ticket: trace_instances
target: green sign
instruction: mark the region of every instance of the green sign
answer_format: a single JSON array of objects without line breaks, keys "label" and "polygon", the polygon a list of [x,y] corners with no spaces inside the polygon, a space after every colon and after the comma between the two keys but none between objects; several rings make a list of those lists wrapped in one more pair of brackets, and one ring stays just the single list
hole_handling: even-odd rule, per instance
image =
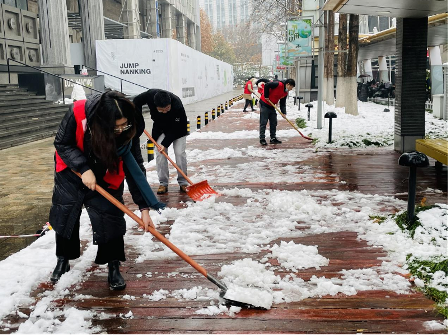
[{"label": "green sign", "polygon": [[280,44],[279,47],[279,65],[288,66],[294,66],[293,57],[287,53],[285,46],[285,44]]},{"label": "green sign", "polygon": [[286,52],[288,57],[293,59],[297,57],[304,56],[312,56],[312,23],[311,19],[299,19],[297,20],[292,20],[287,22],[287,48]]}]

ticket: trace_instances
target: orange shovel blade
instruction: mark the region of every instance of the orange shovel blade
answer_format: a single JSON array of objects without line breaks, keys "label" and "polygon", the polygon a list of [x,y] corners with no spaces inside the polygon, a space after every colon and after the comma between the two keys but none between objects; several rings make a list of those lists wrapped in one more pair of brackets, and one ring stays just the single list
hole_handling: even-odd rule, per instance
[{"label": "orange shovel blade", "polygon": [[206,180],[187,186],[186,190],[189,197],[195,201],[200,201],[205,199],[209,197],[213,194],[219,195],[216,191],[211,188]]}]

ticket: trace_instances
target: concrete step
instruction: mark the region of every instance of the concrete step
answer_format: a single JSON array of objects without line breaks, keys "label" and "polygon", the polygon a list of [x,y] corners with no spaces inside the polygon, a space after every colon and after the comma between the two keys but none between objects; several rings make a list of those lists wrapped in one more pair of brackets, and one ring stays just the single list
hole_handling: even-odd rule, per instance
[{"label": "concrete step", "polygon": [[46,97],[44,96],[30,95],[19,95],[21,94],[16,95],[15,93],[2,97],[1,100],[3,102],[15,101],[20,100],[45,100]]},{"label": "concrete step", "polygon": [[5,86],[1,87],[0,85],[0,92],[11,91],[28,91],[24,88],[20,88],[17,86]]},{"label": "concrete step", "polygon": [[54,120],[50,122],[40,124],[32,123],[34,124],[25,125],[24,127],[8,129],[9,130],[0,130],[0,143],[7,140],[8,137],[14,137],[21,134],[25,135],[31,133],[29,134],[39,133],[50,130],[56,132],[61,120],[58,120]]},{"label": "concrete step", "polygon": [[63,105],[56,105],[54,106],[45,106],[41,108],[34,109],[24,108],[19,109],[4,113],[0,111],[0,121],[5,122],[11,120],[15,120],[33,118],[37,118],[49,115],[57,114],[60,115],[60,114],[64,115],[68,109]]},{"label": "concrete step", "polygon": [[57,104],[52,103],[54,102],[44,101],[46,102],[42,102],[36,103],[31,106],[26,105],[24,106],[9,106],[7,109],[6,107],[0,108],[0,118],[1,118],[8,115],[14,115],[16,112],[18,116],[22,113],[27,112],[29,113],[42,111],[45,109],[54,109],[63,108],[67,111],[69,105]]},{"label": "concrete step", "polygon": [[20,145],[31,142],[54,136],[57,132],[57,128],[50,127],[46,129],[41,129],[40,131],[32,133],[16,134],[18,135],[8,137],[4,139],[0,139],[0,149],[3,149],[11,147]]},{"label": "concrete step", "polygon": [[28,118],[12,119],[0,123],[0,132],[4,131],[13,130],[18,130],[26,128],[30,126],[46,125],[54,122],[58,122],[60,123],[65,113],[66,112],[58,112],[60,113],[55,113],[47,115],[42,115],[38,117],[32,116]]},{"label": "concrete step", "polygon": [[11,95],[23,96],[21,95],[35,96],[36,94],[32,92],[24,90],[23,91],[15,90],[10,90],[6,91],[0,91],[0,101],[1,99],[2,101],[3,97],[13,96]]},{"label": "concrete step", "polygon": [[18,108],[23,107],[27,107],[46,106],[44,105],[49,106],[55,104],[51,101],[49,101],[39,98],[35,99],[34,97],[28,97],[30,98],[24,100],[4,101],[2,100],[0,103],[0,111],[9,110]]}]

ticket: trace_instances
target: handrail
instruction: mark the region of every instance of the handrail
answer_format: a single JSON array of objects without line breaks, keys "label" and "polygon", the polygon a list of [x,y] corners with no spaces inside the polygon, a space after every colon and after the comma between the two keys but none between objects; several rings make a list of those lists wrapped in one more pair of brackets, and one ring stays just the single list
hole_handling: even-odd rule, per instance
[{"label": "handrail", "polygon": [[[21,64],[27,67],[32,68],[36,70],[53,76],[61,79],[62,81],[65,80],[79,85],[92,91],[99,92],[97,93],[102,93],[105,91],[100,91],[95,89],[78,83],[72,80],[63,77],[40,69],[29,65],[19,61],[9,58],[7,58],[8,79],[9,84],[11,84],[10,69],[10,60],[17,63]],[[65,102],[65,96],[63,88],[64,88],[63,81],[62,83],[62,90],[61,88],[64,104]]]},{"label": "handrail", "polygon": [[120,79],[120,85],[121,93],[123,93],[122,85],[122,81],[124,81],[146,89],[151,89],[149,88],[144,86],[136,83],[111,74],[97,69],[93,68],[90,67],[85,65],[81,65],[81,67],[84,67],[91,70],[103,73],[104,74]]}]

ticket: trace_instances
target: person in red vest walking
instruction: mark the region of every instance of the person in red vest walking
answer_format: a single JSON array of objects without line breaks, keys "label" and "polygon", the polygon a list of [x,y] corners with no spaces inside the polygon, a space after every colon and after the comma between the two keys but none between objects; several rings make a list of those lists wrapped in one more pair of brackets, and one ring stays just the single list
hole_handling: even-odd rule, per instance
[{"label": "person in red vest walking", "polygon": [[[56,149],[55,160],[54,189],[49,217],[49,221],[56,234],[56,249],[57,263],[50,280],[55,284],[62,275],[70,270],[69,260],[78,258],[80,254],[80,216],[84,205],[90,218],[94,244],[98,245],[95,264],[108,264],[108,282],[111,290],[121,290],[127,286],[119,270],[120,261],[125,261],[124,244],[123,238],[126,228],[124,213],[95,190],[97,184],[103,188],[122,203],[125,177],[134,202],[138,205],[145,228],[154,225],[149,215],[149,207],[158,210],[166,206],[158,201],[147,182],[140,148],[139,137],[143,132],[145,125],[143,116],[136,111],[132,102],[119,92],[110,91],[100,95],[96,95],[86,100],[78,100],[70,108],[61,122],[54,143]],[[74,172],[80,173],[82,177],[78,177]]]},{"label": "person in red vest walking", "polygon": [[264,146],[268,144],[265,139],[265,134],[267,122],[269,121],[270,129],[270,144],[278,144],[282,143],[276,136],[277,116],[276,111],[272,104],[276,104],[280,101],[280,109],[283,114],[286,114],[286,99],[289,91],[295,87],[295,83],[294,79],[285,79],[287,80],[266,83],[264,87],[264,92],[261,97],[260,106],[261,104],[260,115],[260,129],[259,134],[260,144]]},{"label": "person in red vest walking", "polygon": [[253,103],[251,94],[254,92],[253,87],[253,81],[254,77],[252,76],[251,76],[246,83],[244,89],[243,97],[245,100],[245,104],[243,110],[243,112],[247,112],[246,108],[250,105],[252,111],[256,111],[255,110],[253,106]]}]

